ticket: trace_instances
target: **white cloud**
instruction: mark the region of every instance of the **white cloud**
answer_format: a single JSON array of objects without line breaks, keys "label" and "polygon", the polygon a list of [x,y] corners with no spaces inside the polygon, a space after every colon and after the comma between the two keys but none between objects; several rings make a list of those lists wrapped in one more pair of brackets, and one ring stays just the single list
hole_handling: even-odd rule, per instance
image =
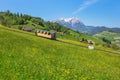
[{"label": "white cloud", "polygon": [[91,5],[98,1],[99,0],[85,0],[87,1],[83,2],[83,4],[81,4],[79,8],[72,13],[74,15],[85,9]]}]

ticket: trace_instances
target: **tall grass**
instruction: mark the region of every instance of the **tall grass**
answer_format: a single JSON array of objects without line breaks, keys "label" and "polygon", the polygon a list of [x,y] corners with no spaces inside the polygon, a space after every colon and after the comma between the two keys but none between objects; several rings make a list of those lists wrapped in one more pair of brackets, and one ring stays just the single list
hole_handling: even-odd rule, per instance
[{"label": "tall grass", "polygon": [[60,42],[39,37],[33,36],[26,34],[16,32],[8,30],[3,30],[1,27],[0,30],[0,79],[7,80],[119,80],[120,78],[120,55],[118,54],[112,54],[107,52],[95,50],[89,50],[86,48],[84,48],[69,44],[67,44]]}]

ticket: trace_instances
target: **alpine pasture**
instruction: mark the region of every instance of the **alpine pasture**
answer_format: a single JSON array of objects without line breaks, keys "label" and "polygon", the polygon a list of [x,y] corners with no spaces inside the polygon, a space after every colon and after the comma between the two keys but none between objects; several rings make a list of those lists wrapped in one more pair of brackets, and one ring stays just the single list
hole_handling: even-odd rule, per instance
[{"label": "alpine pasture", "polygon": [[120,55],[102,51],[96,50],[90,50],[86,48],[81,47],[74,45],[64,43],[57,41],[39,37],[32,35],[27,34],[18,32],[13,30],[5,29],[2,27],[0,27],[0,80],[119,80],[120,78]]}]

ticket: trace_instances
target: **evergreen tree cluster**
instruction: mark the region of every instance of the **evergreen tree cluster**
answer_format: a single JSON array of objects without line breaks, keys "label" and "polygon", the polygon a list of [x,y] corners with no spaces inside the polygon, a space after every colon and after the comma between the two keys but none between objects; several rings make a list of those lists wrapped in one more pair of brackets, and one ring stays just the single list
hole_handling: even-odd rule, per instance
[{"label": "evergreen tree cluster", "polygon": [[108,44],[112,44],[110,43],[112,42],[104,37],[101,39]]}]

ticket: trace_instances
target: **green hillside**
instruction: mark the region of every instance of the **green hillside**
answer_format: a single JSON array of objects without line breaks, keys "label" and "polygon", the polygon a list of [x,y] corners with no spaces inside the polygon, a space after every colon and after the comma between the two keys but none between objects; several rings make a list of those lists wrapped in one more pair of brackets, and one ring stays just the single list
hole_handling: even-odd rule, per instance
[{"label": "green hillside", "polygon": [[120,78],[120,55],[102,51],[96,50],[89,50],[89,49],[74,45],[61,42],[53,40],[51,40],[35,36],[30,33],[12,29],[0,27],[0,80],[119,80]]},{"label": "green hillside", "polygon": [[33,33],[35,30],[35,29],[39,29],[50,30],[48,31],[52,30],[57,32],[61,32],[68,33],[68,29],[69,31],[70,29],[57,23],[55,23],[48,21],[44,21],[42,18],[38,17],[34,17],[27,14],[17,13],[13,13],[8,10],[9,11],[1,12],[0,13],[0,24],[11,28],[15,28],[21,30],[24,28],[31,28]]},{"label": "green hillside", "polygon": [[120,38],[120,34],[118,33],[113,32],[109,31],[103,31],[103,32],[96,34],[95,35],[95,36],[100,38],[105,37],[108,39],[112,41],[113,40],[117,38]]},{"label": "green hillside", "polygon": [[98,45],[101,45],[105,43],[101,40],[94,37],[90,35],[81,33],[77,31],[75,31],[71,29],[61,25],[60,24],[48,21],[44,21],[42,18],[38,17],[34,17],[27,14],[15,13],[11,13],[9,10],[5,12],[0,12],[0,24],[10,28],[14,28],[16,29],[23,30],[25,28],[29,28],[32,30],[30,31],[34,33],[36,29],[40,29],[50,31],[57,32],[57,37],[60,38],[73,40],[77,41],[81,41],[82,39],[83,38],[87,40],[91,40],[95,42],[97,46]]},{"label": "green hillside", "polygon": [[120,34],[118,33],[113,32],[109,31],[104,31],[100,33],[99,33],[93,36],[100,38],[100,39],[105,38],[109,40],[114,44],[117,44],[120,48]]}]

